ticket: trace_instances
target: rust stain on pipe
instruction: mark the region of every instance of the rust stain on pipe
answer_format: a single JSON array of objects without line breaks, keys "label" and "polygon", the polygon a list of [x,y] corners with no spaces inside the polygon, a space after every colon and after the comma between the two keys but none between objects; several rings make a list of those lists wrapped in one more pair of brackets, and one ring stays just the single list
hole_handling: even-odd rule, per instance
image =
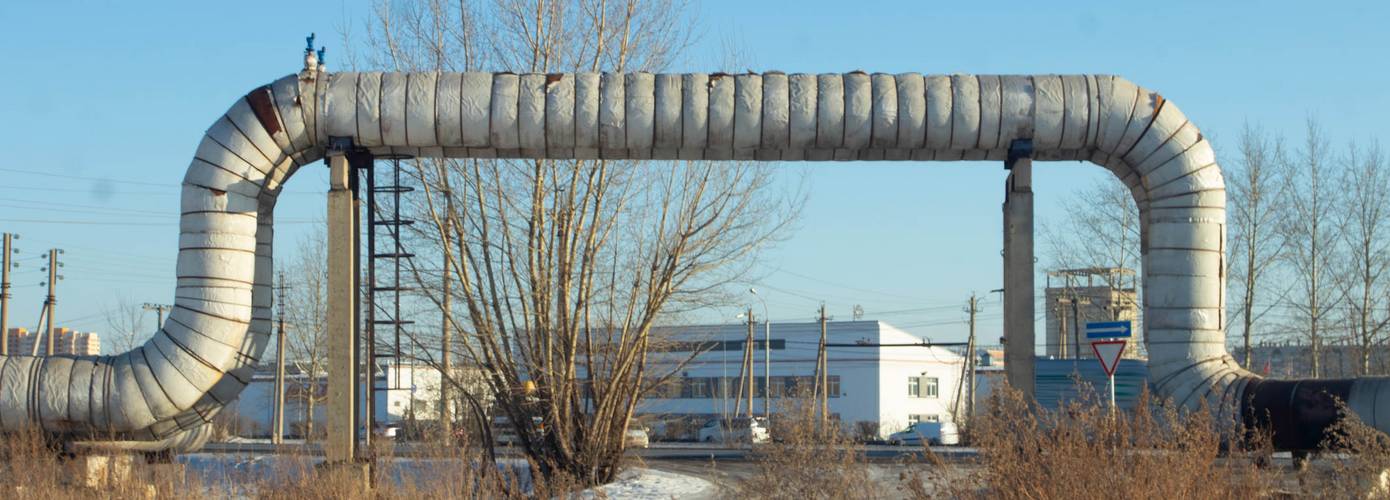
[{"label": "rust stain on pipe", "polygon": [[257,119],[269,134],[273,135],[282,131],[282,128],[275,110],[270,88],[268,85],[257,88],[249,93],[245,97]]}]

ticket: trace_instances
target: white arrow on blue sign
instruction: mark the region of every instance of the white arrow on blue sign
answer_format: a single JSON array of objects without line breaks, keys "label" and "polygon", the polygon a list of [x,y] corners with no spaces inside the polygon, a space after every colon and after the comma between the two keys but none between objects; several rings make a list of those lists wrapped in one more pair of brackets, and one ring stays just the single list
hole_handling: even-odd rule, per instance
[{"label": "white arrow on blue sign", "polygon": [[1131,337],[1132,325],[1131,321],[1114,321],[1110,322],[1088,322],[1086,326],[1087,339],[1112,338],[1126,338]]}]

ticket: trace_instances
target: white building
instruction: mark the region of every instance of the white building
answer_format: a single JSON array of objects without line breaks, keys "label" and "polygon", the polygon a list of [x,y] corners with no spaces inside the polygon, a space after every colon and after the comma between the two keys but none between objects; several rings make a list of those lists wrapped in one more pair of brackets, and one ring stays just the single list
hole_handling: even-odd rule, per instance
[{"label": "white building", "polygon": [[[895,432],[916,421],[954,421],[953,410],[965,411],[963,402],[958,401],[964,358],[948,348],[924,345],[925,340],[879,321],[833,321],[827,323],[827,371],[830,389],[829,410],[849,430],[875,429],[879,437]],[[689,360],[663,388],[638,406],[638,412],[653,420],[685,419],[688,423],[733,414],[739,381],[740,364],[748,329],[746,324],[657,328],[652,334],[657,339],[648,373],[663,374]],[[761,416],[767,402],[763,390],[764,356],[770,354],[772,413],[789,406],[786,397],[800,392],[808,393],[815,371],[821,324],[809,323],[773,323],[770,328],[770,350],[764,351],[765,324],[754,325],[754,413]]]}]

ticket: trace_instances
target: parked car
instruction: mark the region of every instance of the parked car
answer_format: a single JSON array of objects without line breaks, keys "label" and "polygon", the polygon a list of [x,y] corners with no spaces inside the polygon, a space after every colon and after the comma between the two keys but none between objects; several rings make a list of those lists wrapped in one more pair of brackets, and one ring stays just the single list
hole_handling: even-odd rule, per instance
[{"label": "parked car", "polygon": [[399,435],[401,428],[400,424],[390,423],[378,422],[374,430],[374,435],[380,438],[390,439],[394,439]]},{"label": "parked car", "polygon": [[698,431],[698,440],[702,442],[723,442],[764,443],[769,441],[771,437],[765,419],[761,417],[748,418],[741,417],[727,420],[718,418],[709,420]]},{"label": "parked car", "polygon": [[[495,416],[492,422],[492,431],[495,444],[504,446],[519,445],[521,441],[516,429],[512,424],[509,418],[505,416]],[[532,417],[532,425],[533,431],[539,434],[545,431],[542,417]]]},{"label": "parked car", "polygon": [[650,444],[650,440],[648,430],[642,427],[634,427],[628,429],[624,435],[624,446],[627,448],[648,448]]},{"label": "parked car", "polygon": [[957,427],[953,422],[918,422],[901,431],[891,434],[888,439],[889,443],[895,445],[911,445],[920,446],[924,444],[933,445],[959,445],[959,435]]}]

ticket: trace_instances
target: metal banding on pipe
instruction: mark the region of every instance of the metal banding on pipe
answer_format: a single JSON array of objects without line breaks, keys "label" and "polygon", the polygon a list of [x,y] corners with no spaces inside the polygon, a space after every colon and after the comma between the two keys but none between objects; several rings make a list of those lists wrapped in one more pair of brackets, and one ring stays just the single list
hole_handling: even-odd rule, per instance
[{"label": "metal banding on pipe", "polygon": [[310,70],[253,90],[208,128],[183,179],[175,308],[152,340],[128,354],[98,357],[0,357],[0,429],[14,431],[33,426],[75,438],[115,435],[151,449],[198,446],[208,422],[245,387],[268,342],[274,206],[282,185],[299,167],[323,159],[330,137],[346,137],[378,154],[401,153],[441,157],[755,160],[1003,160],[1014,140],[1031,139],[1036,160],[1088,160],[1105,167],[1130,186],[1141,213],[1145,311],[1151,382],[1159,395],[1193,408],[1205,404],[1274,430],[1276,444],[1290,449],[1311,446],[1330,422],[1327,402],[1341,398],[1371,426],[1390,430],[1390,385],[1384,378],[1343,381],[1266,381],[1240,368],[1224,348],[1224,184],[1209,142],[1172,102],[1123,79],[1106,75],[925,76],[918,74],[693,74],[329,73]]}]

